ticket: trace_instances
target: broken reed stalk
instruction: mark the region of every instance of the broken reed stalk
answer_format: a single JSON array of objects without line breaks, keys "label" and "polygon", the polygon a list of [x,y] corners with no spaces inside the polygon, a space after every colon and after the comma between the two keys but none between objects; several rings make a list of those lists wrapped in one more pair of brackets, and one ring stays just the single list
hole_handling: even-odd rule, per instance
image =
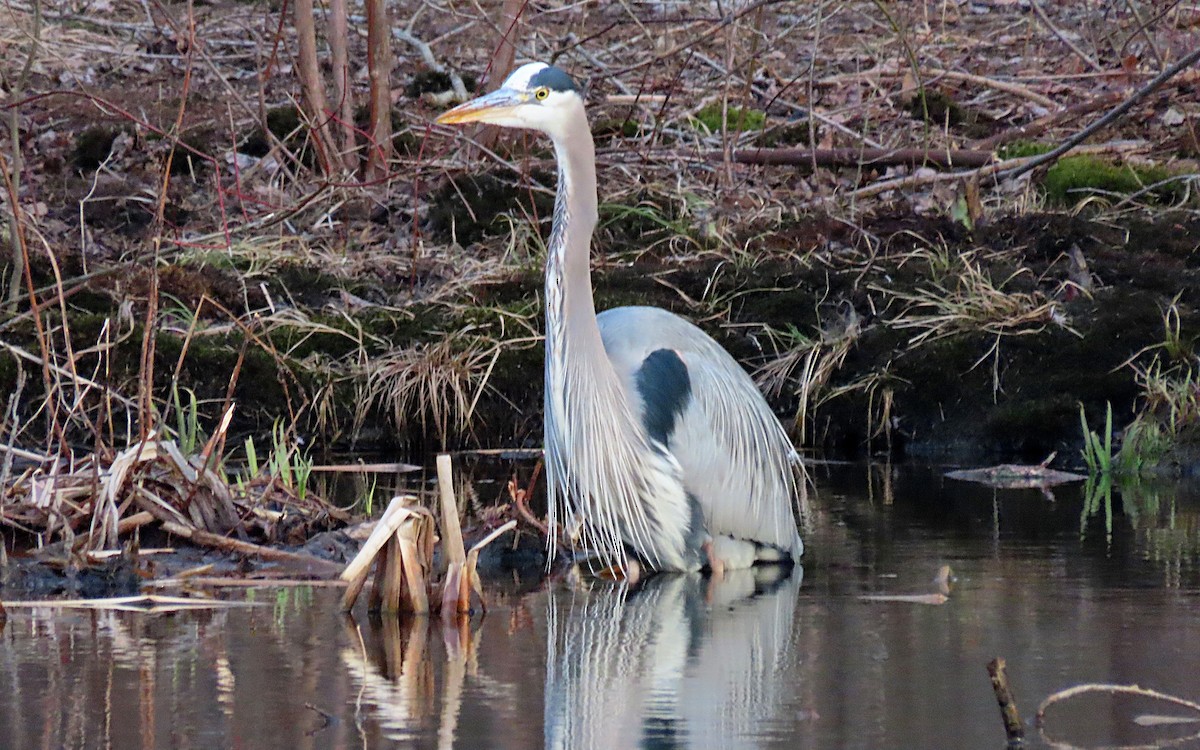
[{"label": "broken reed stalk", "polygon": [[436,462],[441,509],[442,531],[442,549],[446,565],[441,594],[441,605],[443,613],[469,611],[470,594],[468,577],[465,573],[466,554],[458,514],[456,500],[453,487],[452,460],[448,454],[438,454]]},{"label": "broken reed stalk", "polygon": [[377,562],[375,584],[367,601],[372,610],[379,608],[383,594],[385,575],[392,549],[386,546],[400,527],[412,513],[412,504],[416,502],[415,496],[398,496],[393,498],[360,551],[339,575],[342,580],[350,583],[342,599],[342,611],[349,611],[364,587],[372,562]]},{"label": "broken reed stalk", "polygon": [[510,520],[487,535],[464,554],[464,546],[453,488],[452,464],[450,455],[440,454],[437,460],[440,493],[442,502],[443,532],[443,554],[450,560],[442,583],[441,602],[443,619],[453,614],[460,615],[469,614],[471,610],[471,592],[475,592],[485,613],[487,608],[477,570],[478,557],[481,550],[501,535],[516,526],[516,520]]},{"label": "broken reed stalk", "polygon": [[987,668],[1000,710],[1006,733],[1008,746],[1015,747],[1022,745],[1024,740],[1024,731],[1015,700],[1010,688],[1006,671],[1006,661],[1001,657],[996,657],[988,663]]},{"label": "broken reed stalk", "polygon": [[[251,556],[270,561],[301,566],[305,572],[320,574],[328,574],[340,569],[335,563],[309,555],[272,548],[194,528],[190,528],[173,521],[163,520],[160,526],[169,533],[184,538],[195,544],[233,553]],[[140,522],[143,517],[140,513],[135,515]]]},{"label": "broken reed stalk", "polygon": [[375,567],[374,585],[368,596],[368,607],[373,611],[427,613],[436,605],[445,619],[471,612],[472,591],[476,594],[483,610],[487,609],[477,569],[479,552],[499,536],[515,527],[514,519],[494,530],[469,550],[465,552],[452,485],[452,468],[449,456],[438,456],[439,482],[442,500],[443,552],[449,564],[441,582],[440,595],[435,597],[431,577],[434,542],[434,517],[427,509],[412,504],[417,498],[406,496],[393,498],[360,551],[341,573],[339,578],[350,583],[341,601],[342,611],[350,611],[365,585],[373,563]]},{"label": "broken reed stalk", "polygon": [[439,454],[436,459],[436,465],[441,508],[443,554],[450,563],[465,563],[466,556],[452,480],[452,460],[449,454]]}]

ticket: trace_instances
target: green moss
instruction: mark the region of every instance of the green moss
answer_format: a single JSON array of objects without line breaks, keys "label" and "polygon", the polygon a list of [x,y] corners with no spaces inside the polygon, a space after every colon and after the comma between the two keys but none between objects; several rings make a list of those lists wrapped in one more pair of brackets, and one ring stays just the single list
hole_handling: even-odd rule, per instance
[{"label": "green moss", "polygon": [[[1171,176],[1171,172],[1165,168],[1156,166],[1136,166],[1119,163],[1098,156],[1080,155],[1062,158],[1048,170],[1042,181],[1042,186],[1049,201],[1059,205],[1070,205],[1090,196],[1100,194],[1117,194],[1128,195],[1142,190],[1148,186],[1165,180]],[[1145,193],[1144,197],[1149,201],[1168,201],[1182,197],[1176,194],[1183,188],[1177,183],[1171,183]]]},{"label": "green moss", "polygon": [[[733,106],[723,107],[720,102],[713,102],[700,110],[691,120],[694,126],[700,129],[715,133],[723,130],[723,123],[727,122],[729,130],[737,132],[760,130],[765,126],[766,116],[763,111],[747,108],[741,108]],[[723,108],[725,113],[723,120]]]},{"label": "green moss", "polygon": [[1053,144],[1038,142],[1026,141],[1014,141],[1014,142],[1003,145],[997,149],[997,155],[1002,159],[1008,159],[1023,158],[1041,155],[1050,151],[1055,147]]}]

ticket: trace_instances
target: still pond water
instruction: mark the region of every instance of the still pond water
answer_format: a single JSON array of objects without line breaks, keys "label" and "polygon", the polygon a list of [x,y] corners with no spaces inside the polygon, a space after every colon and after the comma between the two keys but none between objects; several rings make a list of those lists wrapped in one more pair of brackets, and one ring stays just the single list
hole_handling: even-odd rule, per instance
[{"label": "still pond water", "polygon": [[[1140,714],[1187,716],[1187,710],[1130,698],[1089,697],[1051,707],[1043,735],[1029,721],[1041,701],[1055,691],[1083,682],[1132,683],[1200,701],[1200,501],[1193,488],[1170,487],[1087,499],[1080,484],[1057,489],[1052,497],[1036,490],[994,490],[943,478],[938,471],[855,466],[818,469],[815,517],[803,568],[785,577],[766,569],[715,584],[698,576],[659,576],[636,591],[568,579],[517,586],[491,595],[491,611],[462,631],[433,624],[343,618],[337,611],[338,590],[326,588],[261,589],[221,593],[255,606],[169,614],[13,609],[0,638],[0,748],[677,748],[1003,748],[1005,736],[985,666],[994,656],[1004,656],[1032,747],[1150,745],[1200,748],[1200,723],[1141,726],[1131,719]],[[934,594],[933,577],[942,565],[951,565],[957,578],[945,604],[861,598]]]}]

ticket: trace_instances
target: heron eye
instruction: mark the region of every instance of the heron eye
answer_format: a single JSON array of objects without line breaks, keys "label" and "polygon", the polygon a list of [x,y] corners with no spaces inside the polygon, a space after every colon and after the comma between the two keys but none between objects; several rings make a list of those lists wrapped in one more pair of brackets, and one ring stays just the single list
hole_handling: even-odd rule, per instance
[{"label": "heron eye", "polygon": [[535,98],[540,101],[547,99],[549,95],[549,91],[546,87],[541,87],[536,89],[534,93]]}]

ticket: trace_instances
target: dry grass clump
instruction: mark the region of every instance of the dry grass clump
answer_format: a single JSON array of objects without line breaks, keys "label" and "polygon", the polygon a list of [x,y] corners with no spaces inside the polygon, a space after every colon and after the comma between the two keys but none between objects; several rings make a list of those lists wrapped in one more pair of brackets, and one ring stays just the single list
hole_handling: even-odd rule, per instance
[{"label": "dry grass clump", "polygon": [[[872,287],[907,305],[905,309],[888,323],[895,328],[916,331],[908,342],[910,347],[962,333],[988,333],[999,337],[1039,333],[1052,323],[1071,330],[1056,309],[1056,303],[1038,290],[1031,292],[1015,292],[1004,289],[1017,277],[1029,273],[1028,269],[1018,269],[997,285],[988,272],[969,253],[958,256],[946,279],[935,281],[912,292]],[[928,254],[923,249],[913,255]]]},{"label": "dry grass clump", "polygon": [[501,349],[496,343],[461,333],[446,336],[438,341],[422,343],[372,359],[365,366],[365,383],[359,414],[379,403],[392,414],[395,426],[403,434],[416,423],[424,430],[434,430],[444,444],[450,437],[467,429],[476,405],[487,387],[487,381]]}]

